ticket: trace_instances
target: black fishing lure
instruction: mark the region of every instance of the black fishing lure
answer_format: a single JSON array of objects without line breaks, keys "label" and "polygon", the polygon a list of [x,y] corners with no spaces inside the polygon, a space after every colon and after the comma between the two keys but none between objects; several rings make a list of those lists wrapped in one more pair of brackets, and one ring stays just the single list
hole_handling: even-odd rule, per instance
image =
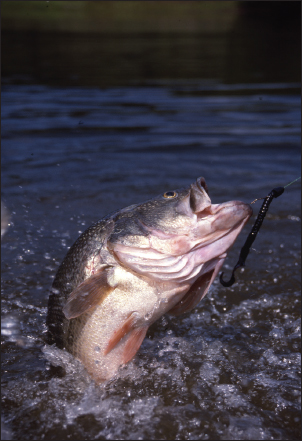
[{"label": "black fishing lure", "polygon": [[231,278],[227,283],[223,279],[223,271],[220,275],[220,282],[223,286],[228,287],[232,286],[235,281],[234,272],[239,268],[245,266],[245,261],[248,255],[250,249],[263,222],[265,216],[269,208],[269,206],[273,199],[278,197],[283,194],[285,187],[277,187],[272,190],[265,199],[260,209],[259,213],[250,233],[247,238],[245,243],[241,250],[240,254],[239,259],[233,270]]}]

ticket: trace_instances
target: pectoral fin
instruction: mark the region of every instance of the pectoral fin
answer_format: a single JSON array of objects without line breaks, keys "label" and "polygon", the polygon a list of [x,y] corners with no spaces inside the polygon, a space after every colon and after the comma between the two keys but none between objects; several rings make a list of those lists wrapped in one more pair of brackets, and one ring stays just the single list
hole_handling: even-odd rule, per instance
[{"label": "pectoral fin", "polygon": [[100,270],[87,279],[82,283],[70,294],[66,303],[63,309],[63,313],[67,319],[71,319],[79,316],[88,311],[99,304],[114,288],[109,285],[107,281],[107,272],[106,270],[110,267],[105,267]]}]

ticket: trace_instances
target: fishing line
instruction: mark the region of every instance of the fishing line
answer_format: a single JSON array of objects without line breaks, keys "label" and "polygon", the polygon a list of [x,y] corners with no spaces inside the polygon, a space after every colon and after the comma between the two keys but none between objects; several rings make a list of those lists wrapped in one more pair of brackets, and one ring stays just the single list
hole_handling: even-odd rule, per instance
[{"label": "fishing line", "polygon": [[264,201],[261,207],[255,222],[250,233],[247,238],[245,243],[241,250],[240,254],[239,259],[232,272],[231,278],[227,283],[223,279],[223,271],[220,275],[220,282],[223,286],[228,287],[232,286],[235,281],[234,272],[239,268],[245,266],[245,261],[249,253],[251,247],[259,231],[269,207],[269,206],[273,199],[278,197],[282,195],[286,187],[290,186],[290,185],[302,178],[299,177],[285,186],[281,187],[274,188],[265,198],[259,198],[254,200],[251,204],[257,201],[257,200],[264,199]]},{"label": "fishing line", "polygon": [[302,178],[300,177],[298,177],[298,178],[291,182],[285,186],[283,187],[285,188],[291,185],[295,182],[299,180],[300,179]]}]

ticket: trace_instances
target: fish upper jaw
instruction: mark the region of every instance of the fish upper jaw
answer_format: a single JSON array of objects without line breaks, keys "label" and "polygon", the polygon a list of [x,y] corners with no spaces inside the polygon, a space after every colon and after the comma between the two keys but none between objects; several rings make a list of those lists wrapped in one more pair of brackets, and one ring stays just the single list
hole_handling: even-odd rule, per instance
[{"label": "fish upper jaw", "polygon": [[202,177],[197,179],[195,183],[191,184],[190,191],[190,207],[193,213],[195,213],[202,212],[206,210],[210,210],[211,204],[211,200],[208,194],[207,189],[207,187],[204,178],[203,179]]},{"label": "fish upper jaw", "polygon": [[218,204],[212,204],[211,209],[212,214],[216,217],[213,223],[213,227],[218,230],[223,229],[233,228],[238,222],[244,221],[243,225],[248,221],[251,216],[253,212],[251,205],[245,203],[240,201],[231,201],[226,203]]},{"label": "fish upper jaw", "polygon": [[241,225],[240,231],[241,230],[252,214],[252,210],[251,206],[240,201],[232,201],[220,204],[213,204],[205,210],[197,213],[197,220],[192,230],[192,233],[194,237],[203,239],[199,243],[205,244],[218,239],[218,237],[228,233],[235,228]]}]

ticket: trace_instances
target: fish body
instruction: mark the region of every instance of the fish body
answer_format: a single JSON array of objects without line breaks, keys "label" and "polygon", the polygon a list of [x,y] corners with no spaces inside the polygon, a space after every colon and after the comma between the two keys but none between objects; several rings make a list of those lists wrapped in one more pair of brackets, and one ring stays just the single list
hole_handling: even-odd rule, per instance
[{"label": "fish body", "polygon": [[211,204],[204,178],[199,178],[187,188],[167,192],[141,204],[133,205],[109,215],[93,225],[82,234],[70,249],[60,267],[53,283],[49,300],[47,321],[49,342],[65,348],[82,361],[90,375],[98,382],[111,378],[120,366],[133,358],[140,346],[150,325],[166,313],[177,315],[189,311],[197,305],[207,292],[218,273],[229,250],[252,213],[250,205],[237,201],[215,204]]}]

